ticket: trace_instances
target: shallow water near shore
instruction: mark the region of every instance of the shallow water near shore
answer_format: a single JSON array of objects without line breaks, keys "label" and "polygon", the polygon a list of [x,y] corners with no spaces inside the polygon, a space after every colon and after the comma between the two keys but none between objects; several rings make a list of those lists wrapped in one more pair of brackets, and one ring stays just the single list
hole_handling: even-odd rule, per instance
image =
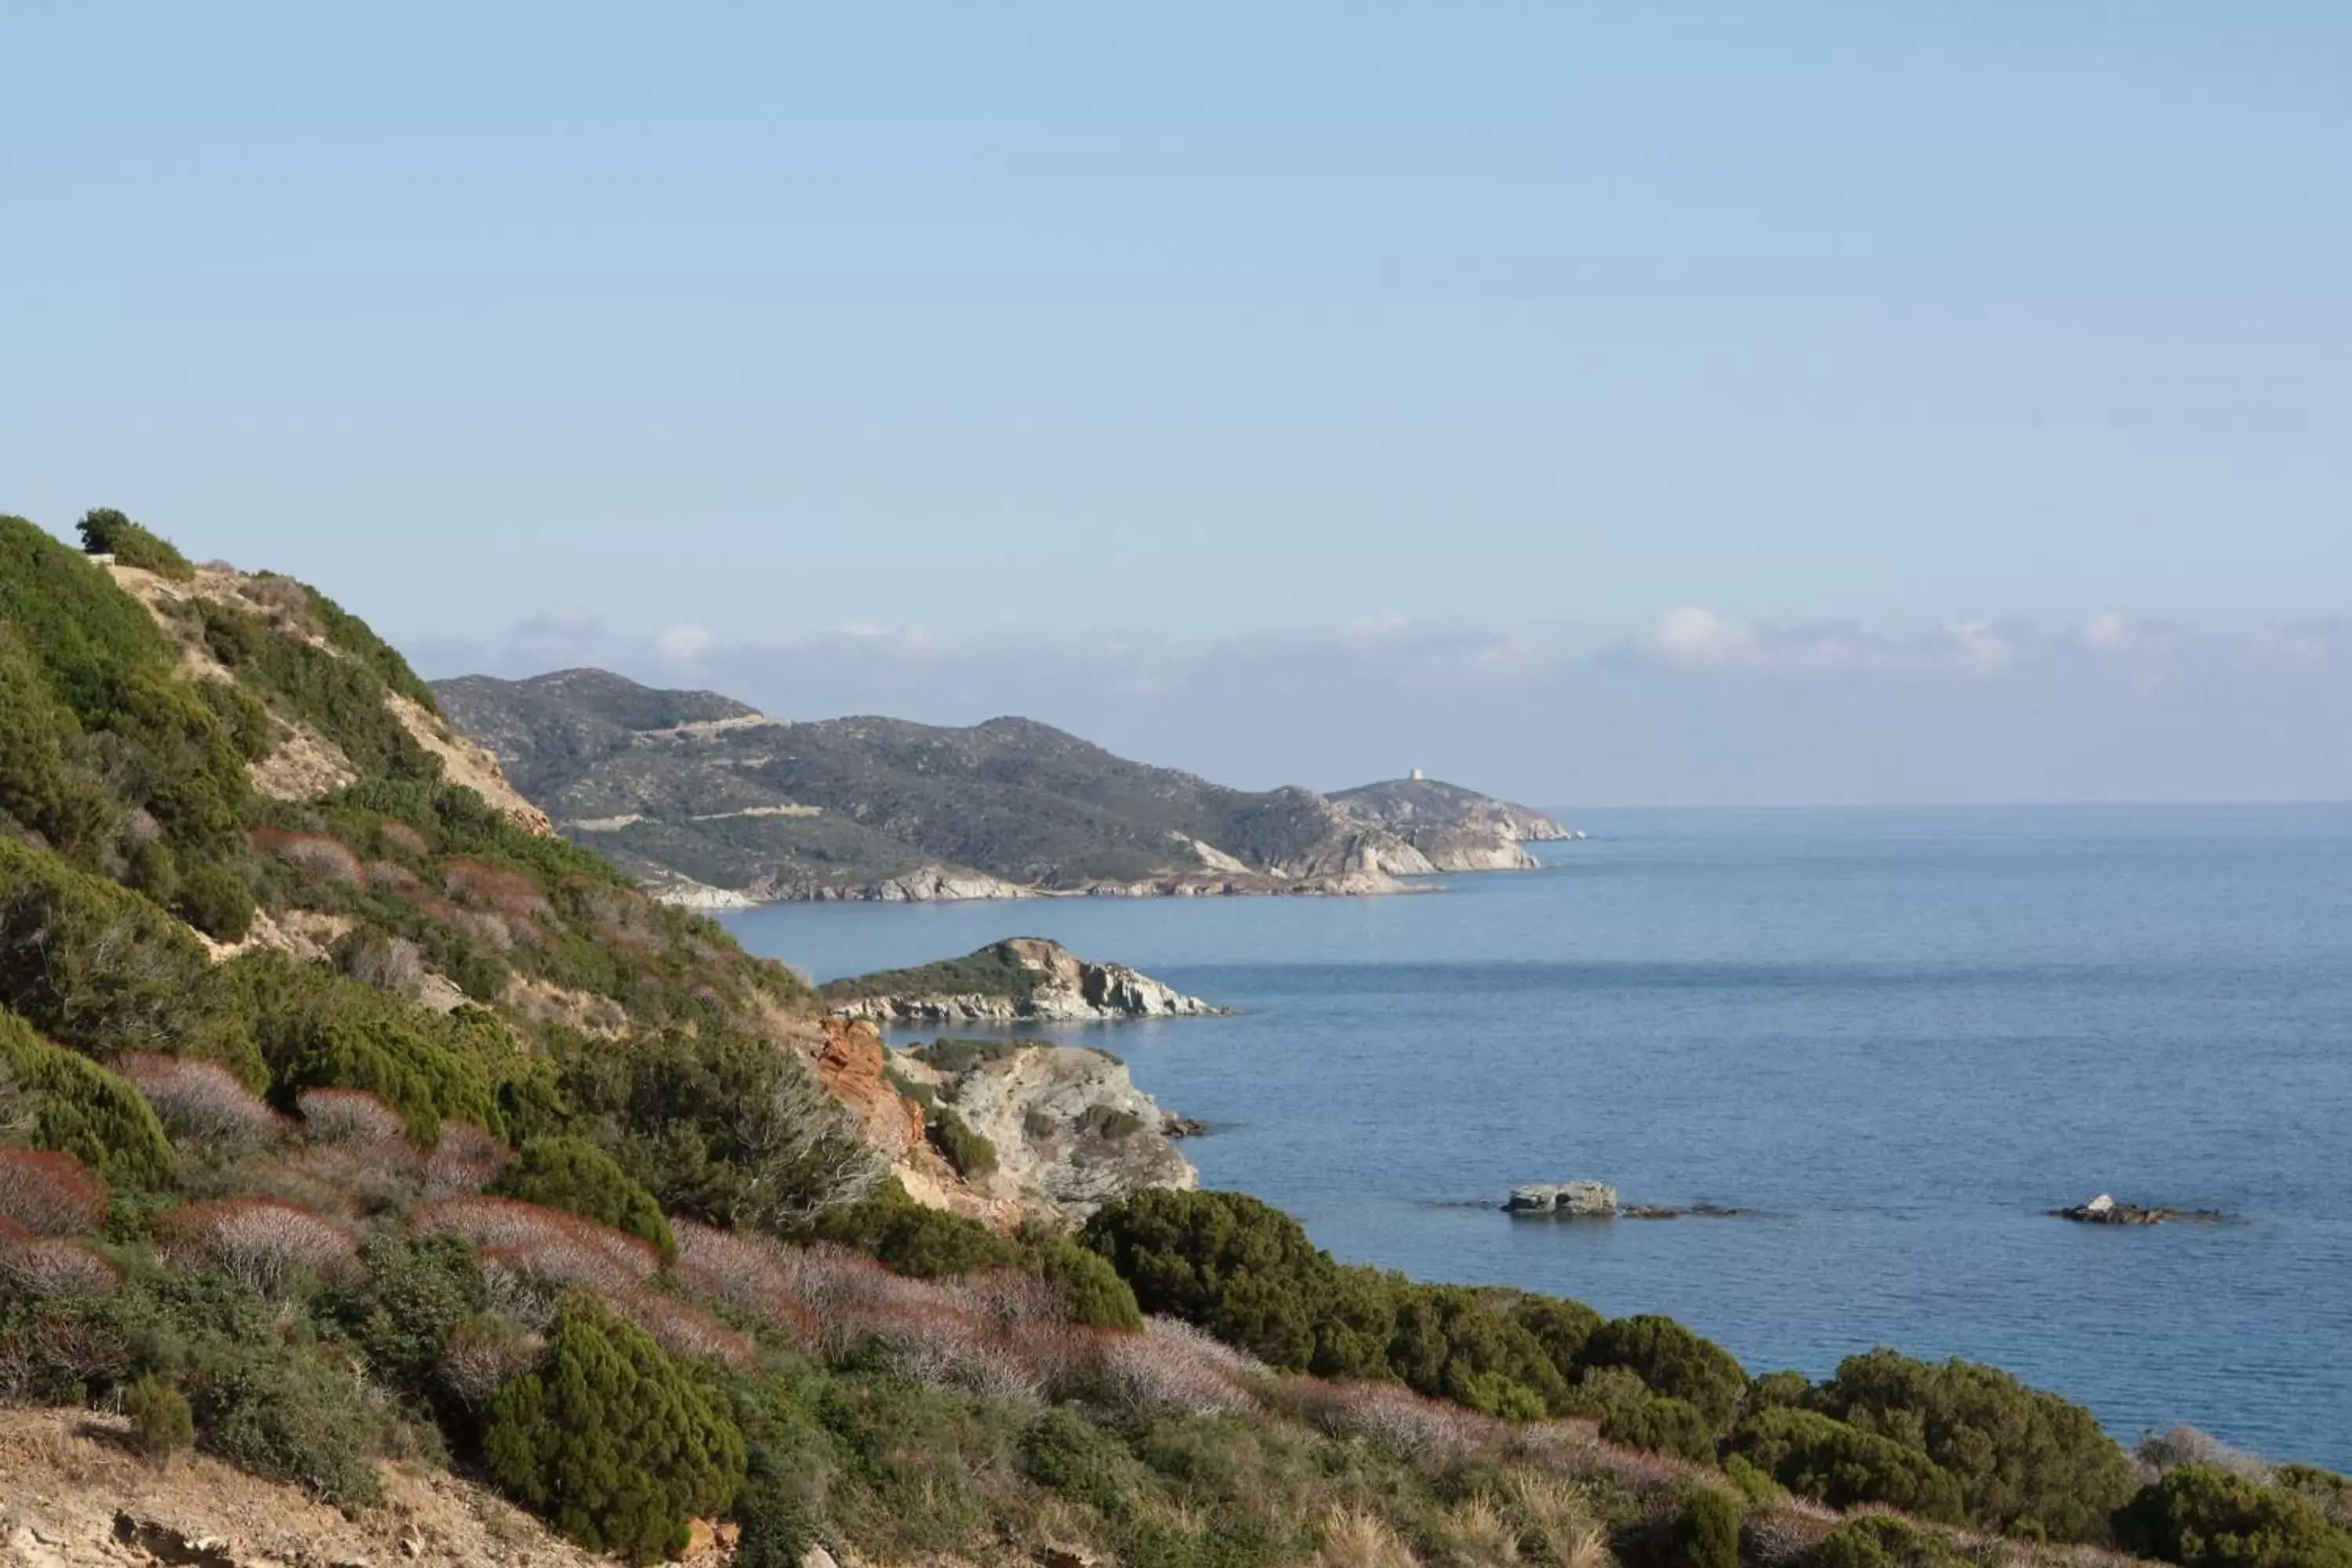
[{"label": "shallow water near shore", "polygon": [[[826,977],[954,955],[1011,934],[1045,935],[1244,1012],[1232,1018],[1023,1030],[1115,1050],[1161,1103],[1213,1127],[1185,1147],[1206,1184],[1251,1192],[1296,1214],[1334,1255],[1436,1279],[1507,1283],[1576,1296],[1608,1312],[1664,1311],[1727,1344],[1755,1372],[1791,1365],[1817,1376],[1870,1345],[1990,1362],[2087,1404],[2119,1437],[2183,1420],[2275,1457],[2352,1467],[2352,805],[1564,813],[1591,840],[1536,847],[1546,871],[1449,877],[1444,896],[1366,900],[1044,900],[937,906],[778,906],[727,918],[747,946]],[[1592,1176],[1616,1183],[1627,1203],[1737,1205],[1755,1216],[1602,1222],[1514,1220],[1491,1208],[1514,1184]],[[2105,1191],[2137,1204],[2224,1210],[2228,1223],[2127,1228],[2072,1225],[2042,1212]]]}]

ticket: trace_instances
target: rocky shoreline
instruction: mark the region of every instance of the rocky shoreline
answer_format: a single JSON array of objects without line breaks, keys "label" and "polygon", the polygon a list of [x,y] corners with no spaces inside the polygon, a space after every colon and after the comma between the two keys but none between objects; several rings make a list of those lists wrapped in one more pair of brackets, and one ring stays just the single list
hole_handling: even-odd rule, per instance
[{"label": "rocky shoreline", "polygon": [[2085,1203],[2047,1210],[2050,1216],[2084,1224],[2132,1226],[2152,1226],[2176,1222],[2197,1224],[2219,1224],[2226,1217],[2221,1211],[2206,1209],[2178,1209],[2161,1206],[2143,1206],[2116,1200],[2110,1194],[2102,1193]]}]

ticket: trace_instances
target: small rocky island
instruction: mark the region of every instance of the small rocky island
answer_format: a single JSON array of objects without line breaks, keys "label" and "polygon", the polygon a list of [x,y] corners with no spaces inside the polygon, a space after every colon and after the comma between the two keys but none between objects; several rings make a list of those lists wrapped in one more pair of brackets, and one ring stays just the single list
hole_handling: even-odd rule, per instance
[{"label": "small rocky island", "polygon": [[1622,1204],[1615,1185],[1590,1179],[1553,1184],[1536,1184],[1514,1187],[1503,1207],[1515,1217],[1669,1219],[1685,1217],[1744,1217],[1756,1211],[1704,1203],[1679,1207],[1663,1205]]},{"label": "small rocky island", "polygon": [[2083,1204],[2049,1210],[2050,1215],[2079,1223],[2120,1226],[2153,1226],[2175,1221],[2207,1224],[2219,1223],[2224,1217],[2220,1211],[2200,1209],[2184,1210],[2160,1206],[2147,1207],[2123,1202],[2104,1192]]},{"label": "small rocky island", "polygon": [[1231,1011],[1182,994],[1125,965],[1081,959],[1054,941],[1016,936],[954,960],[834,981],[820,989],[835,1016],[868,1018],[882,1023],[972,1023],[1058,1021],[1116,1021],[1158,1017],[1219,1016]]}]

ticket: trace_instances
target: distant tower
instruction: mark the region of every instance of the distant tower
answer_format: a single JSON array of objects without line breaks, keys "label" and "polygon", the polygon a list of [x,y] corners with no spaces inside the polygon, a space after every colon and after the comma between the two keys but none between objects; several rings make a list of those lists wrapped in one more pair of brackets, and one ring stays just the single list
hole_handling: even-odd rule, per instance
[{"label": "distant tower", "polygon": [[1424,782],[1426,777],[1424,771],[1416,766],[1410,771],[1409,779],[1413,782]]}]

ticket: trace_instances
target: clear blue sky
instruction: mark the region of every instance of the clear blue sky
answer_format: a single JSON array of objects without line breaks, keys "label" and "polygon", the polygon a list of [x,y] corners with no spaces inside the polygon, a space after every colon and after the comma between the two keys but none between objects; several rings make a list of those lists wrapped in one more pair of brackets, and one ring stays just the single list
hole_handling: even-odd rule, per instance
[{"label": "clear blue sky", "polygon": [[[62,528],[89,504],[121,505],[204,554],[297,572],[449,663],[522,658],[508,628],[552,613],[601,624],[617,652],[671,626],[670,654],[762,647],[866,626],[964,649],[1011,635],[1166,639],[1187,656],[1402,622],[1587,658],[1655,641],[1662,616],[1694,605],[1769,641],[1849,622],[1896,638],[1961,621],[2028,624],[2061,642],[2104,614],[2234,637],[2344,616],[2352,584],[2352,5],[2326,4],[1549,4],[1051,5],[13,5],[1,12],[0,506]],[[948,718],[1008,706],[967,685],[906,699]],[[832,697],[740,652],[796,702]]]}]

